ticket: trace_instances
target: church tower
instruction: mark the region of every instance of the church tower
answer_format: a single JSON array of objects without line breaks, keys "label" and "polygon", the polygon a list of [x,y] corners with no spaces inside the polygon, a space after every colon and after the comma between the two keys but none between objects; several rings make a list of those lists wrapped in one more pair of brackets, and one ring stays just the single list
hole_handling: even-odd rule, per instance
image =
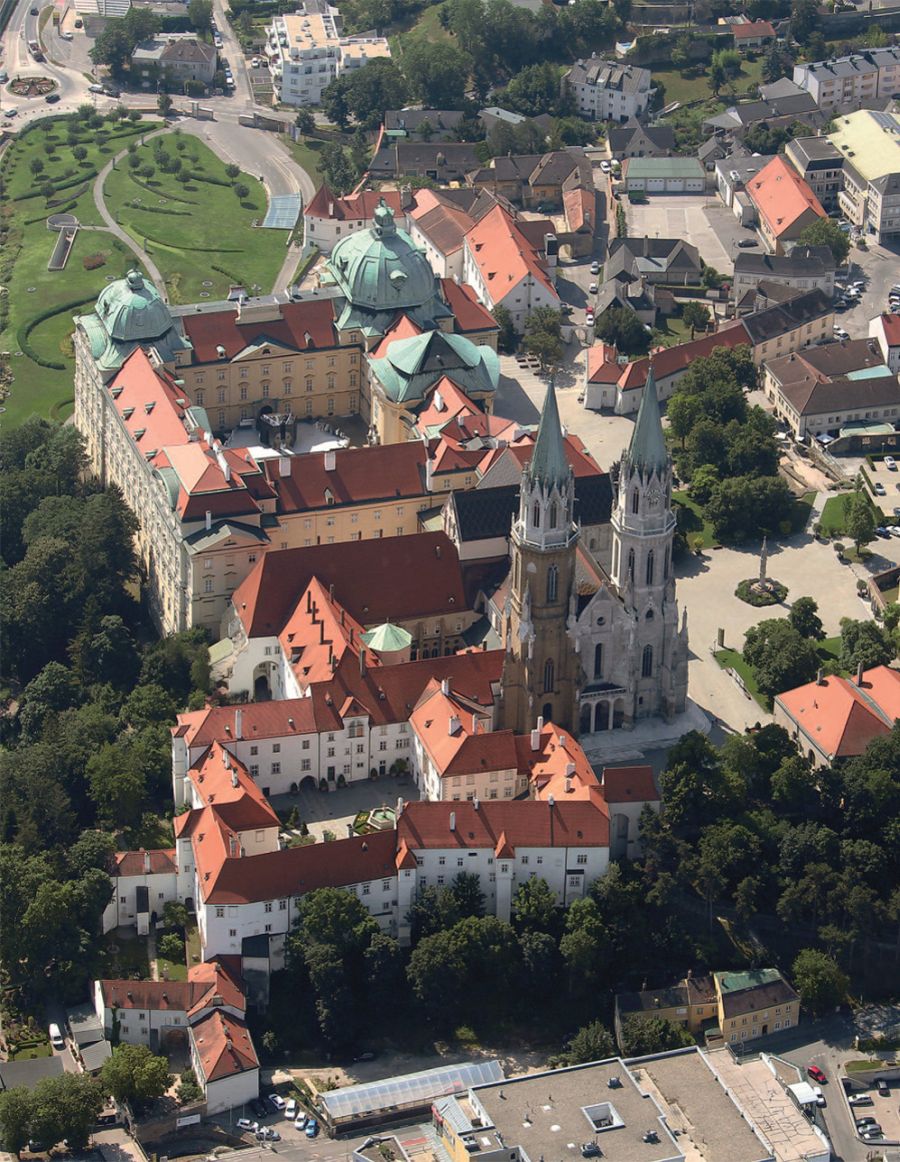
[{"label": "church tower", "polygon": [[552,378],[545,398],[532,459],[523,472],[518,516],[512,525],[510,587],[504,624],[507,655],[504,667],[501,727],[524,733],[533,729],[538,717],[572,731],[576,716],[578,664],[567,623],[574,610],[575,555],[580,529],[574,518],[574,476],[566,457],[554,386]]},{"label": "church tower", "polygon": [[620,468],[617,502],[611,519],[613,535],[611,576],[631,623],[631,688],[635,698],[629,717],[632,721],[658,713],[667,718],[684,710],[687,685],[687,624],[679,628],[672,561],[672,552],[676,521],[671,505],[672,464],[664,438],[655,380],[651,367],[648,374],[632,438]]}]

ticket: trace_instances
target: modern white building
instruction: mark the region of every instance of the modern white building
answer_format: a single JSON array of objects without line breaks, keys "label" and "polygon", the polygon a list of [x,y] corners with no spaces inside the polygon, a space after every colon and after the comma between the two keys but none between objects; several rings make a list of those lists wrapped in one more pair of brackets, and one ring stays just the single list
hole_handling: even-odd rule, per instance
[{"label": "modern white building", "polygon": [[827,111],[858,106],[863,102],[889,98],[900,89],[900,47],[890,47],[871,49],[839,58],[795,65],[793,72],[793,81],[812,95],[820,109]]},{"label": "modern white building", "polygon": [[594,55],[589,60],[579,61],[564,75],[563,82],[571,90],[579,115],[594,120],[609,120],[623,123],[644,113],[654,92],[650,70],[616,61],[601,60]]},{"label": "modern white building", "polygon": [[897,114],[864,109],[838,118],[830,139],[843,157],[843,187],[838,194],[838,205],[847,219],[877,241],[882,242],[900,235],[900,118]]},{"label": "modern white building", "polygon": [[894,314],[883,313],[870,321],[868,332],[869,336],[877,340],[886,364],[894,374],[900,373],[900,316]]}]

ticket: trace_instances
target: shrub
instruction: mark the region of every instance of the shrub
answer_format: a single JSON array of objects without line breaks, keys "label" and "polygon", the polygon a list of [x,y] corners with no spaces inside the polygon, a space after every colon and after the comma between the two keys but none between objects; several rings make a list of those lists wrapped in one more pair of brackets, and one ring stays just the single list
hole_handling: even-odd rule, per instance
[{"label": "shrub", "polygon": [[783,602],[789,590],[777,581],[769,580],[768,584],[771,589],[762,591],[755,591],[752,587],[756,584],[757,578],[740,581],[735,591],[735,595],[741,600],[754,607],[762,607],[769,606]]},{"label": "shrub", "polygon": [[105,265],[106,261],[105,255],[101,253],[98,253],[86,256],[83,260],[83,265],[85,270],[95,270]]}]

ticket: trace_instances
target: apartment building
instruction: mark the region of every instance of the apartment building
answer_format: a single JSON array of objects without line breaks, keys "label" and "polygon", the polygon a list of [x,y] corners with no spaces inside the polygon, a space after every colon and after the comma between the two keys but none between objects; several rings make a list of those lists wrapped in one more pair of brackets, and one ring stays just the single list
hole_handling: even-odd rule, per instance
[{"label": "apartment building", "polygon": [[746,183],[746,191],[757,211],[760,235],[771,253],[783,254],[790,243],[795,242],[809,225],[826,216],[826,212],[803,178],[779,154]]},{"label": "apartment building", "polygon": [[879,242],[890,240],[900,234],[900,118],[895,114],[869,110],[861,110],[838,118],[836,131],[829,135],[832,143],[843,158],[843,187],[838,194],[838,205],[848,220]]},{"label": "apartment building", "polygon": [[900,47],[890,46],[885,48],[871,49],[834,59],[794,65],[793,81],[812,95],[820,109],[830,112],[855,106],[878,99],[886,100],[900,90]]},{"label": "apartment building", "polygon": [[767,254],[739,251],[735,258],[731,295],[735,302],[741,303],[748,293],[755,293],[761,282],[795,288],[801,291],[819,289],[829,296],[834,294],[835,265],[832,251],[827,247],[813,247],[797,245],[786,255]]},{"label": "apartment building", "polygon": [[831,140],[824,136],[794,138],[788,142],[785,148],[785,155],[822,205],[829,212],[838,208],[838,194],[843,186],[843,156]]},{"label": "apartment building", "polygon": [[869,336],[873,338],[878,342],[884,361],[894,374],[900,373],[900,316],[893,314],[884,313],[869,322]]},{"label": "apartment building", "polygon": [[324,90],[331,81],[344,73],[361,67],[372,60],[390,58],[390,48],[386,38],[373,36],[343,37],[339,10],[324,0],[306,0],[296,12],[279,15],[266,30],[267,39],[265,48],[276,99],[293,106],[319,105]]},{"label": "apartment building", "polygon": [[590,59],[577,61],[563,76],[562,83],[568,86],[580,115],[590,119],[624,123],[645,113],[653,92],[651,70],[616,61],[605,61],[593,55]]}]

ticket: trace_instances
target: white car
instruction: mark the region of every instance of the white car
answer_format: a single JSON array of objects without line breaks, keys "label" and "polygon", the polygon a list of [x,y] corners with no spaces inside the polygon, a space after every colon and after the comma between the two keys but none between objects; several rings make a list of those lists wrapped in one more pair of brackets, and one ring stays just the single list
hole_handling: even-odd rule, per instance
[{"label": "white car", "polygon": [[299,1113],[294,1120],[294,1128],[300,1131],[305,1130],[307,1121],[307,1117],[304,1113]]},{"label": "white car", "polygon": [[259,1129],[259,1124],[255,1121],[246,1118],[242,1118],[237,1121],[237,1128],[242,1132],[256,1133]]},{"label": "white car", "polygon": [[287,1102],[279,1095],[274,1093],[269,1095],[268,1100],[271,1106],[280,1112],[284,1112]]},{"label": "white car", "polygon": [[[869,1094],[863,1093],[858,1094],[852,1094],[848,1096],[848,1104],[851,1106],[870,1106],[874,1105],[873,1099]],[[898,529],[895,535],[900,536],[900,526],[892,526],[892,529]]]},{"label": "white car", "polygon": [[816,1105],[820,1107],[825,1107],[827,1103],[822,1090],[819,1086],[812,1086],[816,1099]]},{"label": "white car", "polygon": [[610,173],[611,167],[609,161],[603,159],[600,163],[600,167],[602,172],[607,174]]},{"label": "white car", "polygon": [[883,461],[884,467],[891,471],[896,471],[896,467],[897,467],[895,459],[889,455],[885,455]]},{"label": "white car", "polygon": [[296,1098],[290,1098],[287,1102],[284,1113],[286,1118],[292,1120],[296,1118],[298,1110],[298,1104]]},{"label": "white car", "polygon": [[74,38],[74,34],[70,31],[65,31],[60,34],[62,39],[69,41],[72,41]]},{"label": "white car", "polygon": [[841,340],[849,339],[849,333],[842,327],[835,325],[833,330],[835,337]]},{"label": "white car", "polygon": [[598,285],[596,281],[591,281],[589,288],[589,293],[594,294],[598,293]]}]

